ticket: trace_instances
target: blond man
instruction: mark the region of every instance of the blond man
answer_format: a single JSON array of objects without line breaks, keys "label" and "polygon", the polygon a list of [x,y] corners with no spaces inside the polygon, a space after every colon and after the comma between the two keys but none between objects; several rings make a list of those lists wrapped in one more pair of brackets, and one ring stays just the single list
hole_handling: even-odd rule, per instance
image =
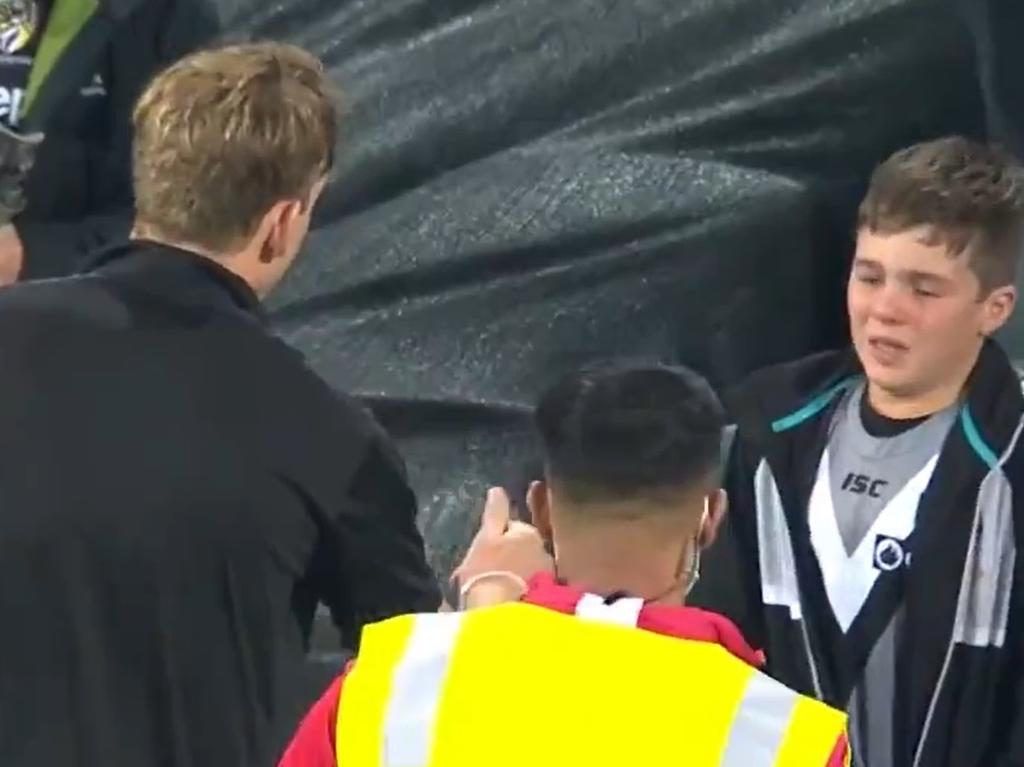
[{"label": "blond man", "polygon": [[153,80],[135,107],[133,172],[138,214],[131,240],[108,251],[91,274],[14,286],[0,293],[0,609],[5,629],[0,635],[0,753],[4,765],[257,765],[274,763],[304,704],[297,687],[315,608],[325,602],[348,640],[363,622],[438,606],[440,599],[415,522],[415,499],[394,449],[367,413],[316,376],[295,352],[273,337],[260,303],[295,261],[331,167],[336,138],[335,104],[320,62],[295,47],[257,43],[202,52],[176,64]]}]

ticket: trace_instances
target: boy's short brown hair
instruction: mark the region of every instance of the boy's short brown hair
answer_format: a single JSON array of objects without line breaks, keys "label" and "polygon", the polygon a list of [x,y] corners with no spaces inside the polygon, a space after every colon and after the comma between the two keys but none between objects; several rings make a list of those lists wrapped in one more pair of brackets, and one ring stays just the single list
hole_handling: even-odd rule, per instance
[{"label": "boy's short brown hair", "polygon": [[278,201],[293,199],[308,202],[312,189],[331,169],[336,135],[336,116],[333,94],[319,60],[295,46],[273,43],[252,43],[207,50],[190,55],[159,74],[141,96],[134,111],[133,172],[137,217],[141,230],[155,232],[165,238],[222,252],[251,238],[263,215]]},{"label": "boy's short brown hair", "polygon": [[931,228],[935,242],[945,244],[953,255],[959,255],[969,248],[970,264],[986,292],[1014,282],[1019,255],[1024,247],[1024,169],[1012,155],[998,148],[983,145],[962,137],[948,137],[908,147],[895,153],[876,168],[858,214],[858,229],[884,234],[898,233],[922,226]]}]

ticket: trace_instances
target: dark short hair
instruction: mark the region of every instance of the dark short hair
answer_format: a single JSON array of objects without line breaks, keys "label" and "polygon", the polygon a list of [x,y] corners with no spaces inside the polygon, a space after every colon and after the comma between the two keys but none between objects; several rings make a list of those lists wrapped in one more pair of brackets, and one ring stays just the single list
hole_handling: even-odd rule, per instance
[{"label": "dark short hair", "polygon": [[535,424],[539,433],[547,478],[572,502],[659,500],[708,484],[719,467],[722,434],[725,421],[722,405],[705,378],[684,367],[605,362],[571,373],[544,392],[535,411]]},{"label": "dark short hair", "polygon": [[954,136],[914,145],[896,152],[875,169],[858,214],[858,229],[885,234],[897,233],[924,226],[932,228],[935,242],[945,244],[953,255],[960,255],[970,246],[970,266],[986,291],[1014,282],[1020,253],[1024,246],[1024,169],[1013,155],[1001,149]]}]

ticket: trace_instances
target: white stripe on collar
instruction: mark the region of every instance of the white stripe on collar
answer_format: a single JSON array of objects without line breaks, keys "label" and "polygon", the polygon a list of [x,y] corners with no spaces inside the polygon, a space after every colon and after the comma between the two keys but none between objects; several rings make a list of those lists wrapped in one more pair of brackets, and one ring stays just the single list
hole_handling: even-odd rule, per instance
[{"label": "white stripe on collar", "polygon": [[577,604],[575,610],[576,616],[582,619],[631,627],[636,627],[640,613],[644,604],[644,600],[639,598],[622,598],[608,604],[603,597],[593,594],[584,594]]}]

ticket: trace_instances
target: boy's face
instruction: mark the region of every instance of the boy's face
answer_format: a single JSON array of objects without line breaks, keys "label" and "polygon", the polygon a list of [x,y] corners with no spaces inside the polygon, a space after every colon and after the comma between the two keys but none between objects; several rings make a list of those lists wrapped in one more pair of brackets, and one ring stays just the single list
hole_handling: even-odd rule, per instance
[{"label": "boy's face", "polygon": [[969,248],[960,256],[953,256],[946,245],[929,237],[929,228],[919,228],[892,234],[875,233],[863,228],[858,234],[856,250],[848,286],[848,308],[852,340],[870,382],[893,396],[911,398],[926,395],[958,378],[963,378],[973,366],[985,336],[992,334],[1008,320],[1013,308],[1015,293],[1013,286],[1000,287],[985,295],[978,278],[970,267]]}]

